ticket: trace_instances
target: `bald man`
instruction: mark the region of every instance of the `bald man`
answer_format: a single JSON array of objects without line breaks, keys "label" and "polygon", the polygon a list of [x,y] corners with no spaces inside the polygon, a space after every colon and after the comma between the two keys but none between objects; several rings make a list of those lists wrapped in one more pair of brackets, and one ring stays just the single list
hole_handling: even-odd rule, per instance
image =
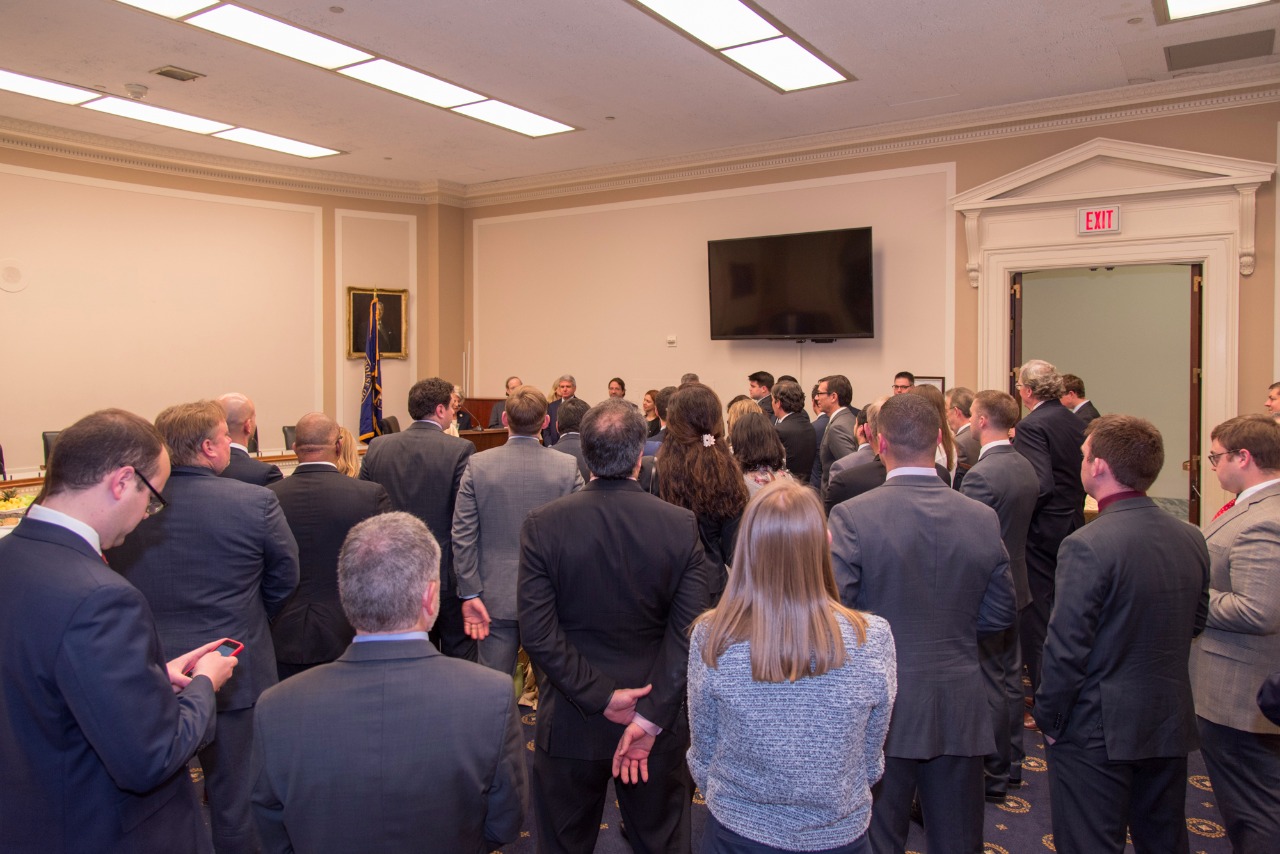
[{"label": "bald man", "polygon": [[265,486],[283,479],[283,474],[277,466],[259,461],[249,456],[248,445],[257,430],[255,405],[251,399],[240,393],[227,393],[217,399],[225,414],[231,441],[231,460],[228,466],[221,472],[221,476],[260,486]]},{"label": "bald man", "polygon": [[338,424],[323,412],[311,412],[297,422],[294,447],[299,463],[293,474],[268,487],[275,493],[299,548],[300,576],[297,590],[271,625],[280,680],[320,664],[336,660],[351,642],[354,632],[342,609],[338,594],[337,567],[339,551],[350,529],[363,520],[391,510],[389,495],[382,485],[341,475],[336,465],[342,450],[342,439]]}]

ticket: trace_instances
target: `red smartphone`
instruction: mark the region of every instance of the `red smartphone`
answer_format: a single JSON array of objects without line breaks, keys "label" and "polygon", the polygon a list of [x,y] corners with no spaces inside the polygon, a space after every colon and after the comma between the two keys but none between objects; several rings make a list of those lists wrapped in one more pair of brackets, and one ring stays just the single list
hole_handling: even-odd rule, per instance
[{"label": "red smartphone", "polygon": [[[224,657],[235,656],[244,648],[242,643],[230,638],[224,638],[215,651],[224,656]],[[184,675],[190,676],[194,669],[195,664],[193,663],[190,668],[184,671]]]}]

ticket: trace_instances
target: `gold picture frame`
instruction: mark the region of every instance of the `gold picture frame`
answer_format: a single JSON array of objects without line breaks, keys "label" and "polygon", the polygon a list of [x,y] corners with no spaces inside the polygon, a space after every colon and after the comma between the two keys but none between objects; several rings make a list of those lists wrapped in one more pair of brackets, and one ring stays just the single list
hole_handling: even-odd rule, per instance
[{"label": "gold picture frame", "polygon": [[363,359],[365,355],[366,340],[369,309],[375,293],[382,308],[382,320],[379,325],[381,358],[408,359],[408,289],[392,289],[348,287],[346,321],[348,336],[346,355],[348,359]]}]

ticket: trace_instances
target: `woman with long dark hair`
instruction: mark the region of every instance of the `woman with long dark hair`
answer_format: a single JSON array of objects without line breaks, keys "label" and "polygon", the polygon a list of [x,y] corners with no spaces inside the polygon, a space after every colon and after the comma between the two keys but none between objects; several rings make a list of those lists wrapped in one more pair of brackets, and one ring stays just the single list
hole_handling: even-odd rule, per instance
[{"label": "woman with long dark hair", "polygon": [[690,644],[688,690],[691,743],[687,759],[694,781],[705,796],[710,813],[701,852],[813,851],[864,854],[872,849],[866,836],[872,805],[871,789],[884,770],[883,746],[896,692],[896,662],[893,638],[886,620],[842,606],[833,577],[825,518],[815,492],[794,482],[778,481],[763,488],[749,503],[741,526],[731,574],[719,605],[695,621]]},{"label": "woman with long dark hair", "polygon": [[776,430],[766,417],[756,407],[754,411],[745,413],[730,425],[730,437],[733,456],[740,466],[749,494],[753,495],[767,484],[779,479],[795,480],[785,466],[785,450]]},{"label": "woman with long dark hair", "polygon": [[721,403],[714,391],[702,383],[690,383],[680,387],[671,397],[666,420],[667,436],[656,455],[655,464],[656,493],[666,501],[693,511],[698,521],[701,540],[714,569],[708,583],[712,603],[717,602],[724,587],[728,561],[732,555],[739,522],[749,496],[739,468],[729,450],[724,431]]}]

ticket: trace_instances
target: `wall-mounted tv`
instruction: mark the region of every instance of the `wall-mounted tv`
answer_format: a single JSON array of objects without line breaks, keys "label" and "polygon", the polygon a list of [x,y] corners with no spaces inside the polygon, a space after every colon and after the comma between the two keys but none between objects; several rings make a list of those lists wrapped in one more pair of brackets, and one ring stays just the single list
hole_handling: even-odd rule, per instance
[{"label": "wall-mounted tv", "polygon": [[708,241],[708,258],[710,305],[710,335],[713,340],[756,339],[825,339],[874,337],[872,229],[860,228]]}]

